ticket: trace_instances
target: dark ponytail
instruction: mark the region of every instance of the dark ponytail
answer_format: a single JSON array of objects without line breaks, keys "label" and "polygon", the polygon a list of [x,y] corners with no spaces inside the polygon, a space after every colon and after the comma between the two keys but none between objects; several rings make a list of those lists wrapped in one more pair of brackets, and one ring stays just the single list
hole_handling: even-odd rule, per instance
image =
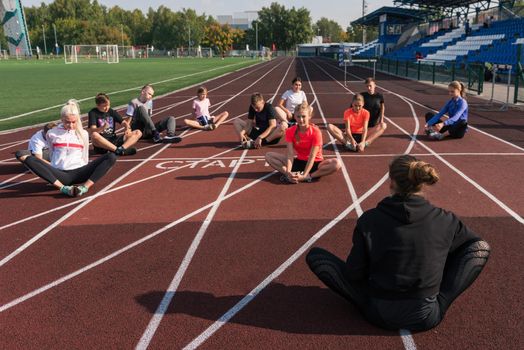
[{"label": "dark ponytail", "polygon": [[389,169],[389,177],[395,182],[397,195],[408,196],[414,193],[420,192],[424,184],[432,185],[439,181],[439,175],[433,166],[426,162],[418,160],[414,157],[409,155],[402,155],[395,158],[391,163]]}]

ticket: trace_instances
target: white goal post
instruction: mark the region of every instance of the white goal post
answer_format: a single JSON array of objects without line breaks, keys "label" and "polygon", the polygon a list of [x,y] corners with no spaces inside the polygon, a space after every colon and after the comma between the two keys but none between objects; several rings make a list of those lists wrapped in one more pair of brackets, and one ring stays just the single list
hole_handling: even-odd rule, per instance
[{"label": "white goal post", "polygon": [[119,63],[118,45],[112,45],[107,44],[103,45],[64,45],[64,59],[66,64],[79,63]]}]

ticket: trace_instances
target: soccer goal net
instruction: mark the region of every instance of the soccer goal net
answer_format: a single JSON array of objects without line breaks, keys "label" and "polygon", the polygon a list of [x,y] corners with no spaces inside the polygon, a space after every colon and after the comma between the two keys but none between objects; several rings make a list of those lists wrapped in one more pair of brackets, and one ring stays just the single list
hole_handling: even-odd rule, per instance
[{"label": "soccer goal net", "polygon": [[77,63],[119,63],[118,45],[64,45],[64,58],[66,64]]}]

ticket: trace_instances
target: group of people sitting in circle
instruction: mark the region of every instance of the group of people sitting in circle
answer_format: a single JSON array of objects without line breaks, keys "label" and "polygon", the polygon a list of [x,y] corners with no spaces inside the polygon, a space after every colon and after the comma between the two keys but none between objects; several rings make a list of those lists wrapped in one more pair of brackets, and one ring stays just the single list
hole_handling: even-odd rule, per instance
[{"label": "group of people sitting in circle", "polygon": [[[389,167],[391,195],[380,202],[376,208],[366,211],[358,220],[353,235],[353,246],[346,262],[320,248],[314,248],[307,254],[306,261],[313,273],[331,289],[354,305],[373,324],[388,329],[427,330],[439,324],[450,305],[479,275],[489,257],[490,247],[459,220],[454,214],[433,206],[423,197],[423,186],[435,184],[440,178],[432,166],[409,155],[394,158]],[[151,120],[153,87],[146,84],[138,97],[130,101],[124,118],[112,109],[108,95],[101,93],[95,97],[96,106],[88,114],[88,132],[83,128],[78,104],[71,99],[61,110],[61,124],[49,123],[32,137],[27,151],[18,151],[16,157],[30,170],[69,196],[82,196],[115,164],[117,156],[136,154],[135,143],[142,138],[149,138],[156,142],[180,142],[181,138],[175,134],[176,122],[173,116],[155,123]],[[267,163],[281,174],[281,181],[289,183],[310,182],[335,172],[342,166],[336,158],[325,159],[322,153],[323,143],[321,129],[311,122],[313,110],[301,88],[301,78],[293,79],[293,88],[285,92],[275,108],[258,93],[252,94],[247,120],[236,119],[232,124],[243,148],[257,148],[278,143],[284,135],[287,147],[285,153],[271,152],[266,154]],[[346,150],[363,153],[388,128],[384,120],[384,97],[376,91],[375,81],[369,77],[366,81],[367,91],[354,96],[351,107],[344,112],[344,125],[328,124],[327,130]],[[450,100],[438,114],[426,116],[426,133],[436,140],[441,140],[447,131],[452,138],[462,138],[467,130],[468,109],[463,85],[453,81],[449,86]],[[211,117],[209,110],[210,104],[206,89],[201,87],[193,104],[193,119],[185,119],[185,125],[200,130],[212,131],[225,122],[228,116],[227,111]],[[89,131],[97,159],[88,162]],[[122,135],[117,134],[117,123],[125,129]]]},{"label": "group of people sitting in circle", "polygon": [[[150,139],[156,143],[162,142],[177,143],[182,140],[176,133],[176,120],[172,115],[156,123],[152,121],[154,88],[148,84],[141,89],[140,95],[129,102],[124,117],[112,109],[109,96],[100,92],[95,98],[95,107],[89,111],[87,132],[82,126],[79,105],[72,99],[61,109],[61,124],[48,123],[30,139],[28,150],[18,151],[15,156],[30,170],[69,196],[81,196],[115,164],[116,157],[136,154],[134,146],[141,138]],[[308,104],[307,97],[302,88],[302,81],[299,76],[292,80],[292,87],[282,95],[276,108],[266,101],[260,93],[252,93],[247,119],[235,119],[233,123],[235,132],[243,148],[258,148],[279,143],[283,137],[287,146],[285,154],[270,151],[266,155],[267,163],[281,174],[280,180],[285,183],[311,182],[339,170],[342,166],[337,159],[324,159],[322,149],[324,145],[321,132],[318,126],[312,123],[313,107]],[[327,124],[327,131],[348,151],[363,152],[385,132],[387,125],[384,120],[385,107],[383,95],[376,91],[376,81],[368,77],[365,81],[367,91],[354,95],[351,105],[343,114],[343,124]],[[468,106],[465,96],[465,89],[462,83],[455,81],[447,86],[451,98],[438,114],[426,114],[425,132],[431,139],[442,140],[448,133],[451,138],[462,138],[467,130]],[[192,108],[193,119],[183,120],[187,127],[211,132],[225,122],[229,115],[226,110],[215,116],[209,112],[211,105],[206,87],[199,87]],[[92,163],[88,163],[89,133],[92,141],[94,153],[102,155]],[[123,128],[123,134],[117,135],[117,123]]]}]

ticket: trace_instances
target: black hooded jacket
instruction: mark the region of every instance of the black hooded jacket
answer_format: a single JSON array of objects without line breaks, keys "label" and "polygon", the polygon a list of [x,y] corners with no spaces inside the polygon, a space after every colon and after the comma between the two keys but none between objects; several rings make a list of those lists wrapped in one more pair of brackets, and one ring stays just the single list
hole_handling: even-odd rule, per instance
[{"label": "black hooded jacket", "polygon": [[389,299],[403,299],[431,297],[438,294],[447,256],[463,244],[479,238],[461,222],[454,214],[433,206],[421,196],[413,195],[406,197],[396,195],[384,199],[373,209],[367,211],[358,219],[353,236],[353,246],[347,260],[348,279],[368,282],[370,295],[378,298]]}]

